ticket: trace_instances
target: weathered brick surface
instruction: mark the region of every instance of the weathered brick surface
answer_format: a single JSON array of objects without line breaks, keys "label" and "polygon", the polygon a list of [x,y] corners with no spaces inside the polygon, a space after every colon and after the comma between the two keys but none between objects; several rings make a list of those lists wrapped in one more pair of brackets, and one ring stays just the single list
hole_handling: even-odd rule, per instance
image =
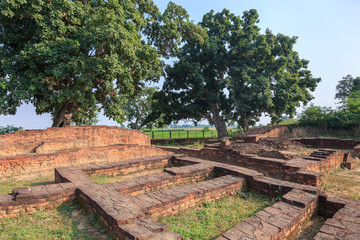
[{"label": "weathered brick surface", "polygon": [[247,143],[257,143],[260,139],[265,138],[275,137],[279,137],[285,132],[289,129],[288,128],[287,126],[277,126],[272,129],[262,134],[250,135],[246,136],[244,140],[246,144]]},{"label": "weathered brick surface", "polygon": [[296,138],[292,139],[292,140],[300,142],[305,145],[308,145],[312,147],[321,148],[345,149],[353,149],[356,145],[360,144],[360,140],[350,139],[331,138],[327,137],[318,137],[316,138]]},{"label": "weathered brick surface", "polygon": [[70,201],[75,199],[76,194],[75,192],[76,188],[73,183],[69,182],[70,183],[64,183],[54,184],[42,186],[30,187],[14,189],[12,194],[0,195],[0,219],[7,217],[14,217],[24,213],[34,213],[34,212],[57,207],[66,201]]},{"label": "weathered brick surface", "polygon": [[[286,239],[300,229],[303,222],[310,218],[318,208],[319,215],[329,218],[314,239],[359,239],[360,203],[326,196],[320,193],[320,189],[314,186],[321,184],[323,173],[334,169],[344,162],[348,164],[349,156],[339,151],[325,149],[314,152],[306,158],[287,161],[276,159],[258,157],[251,155],[242,155],[235,151],[226,149],[205,148],[201,150],[172,148],[179,153],[190,153],[191,158],[183,155],[165,155],[169,152],[142,143],[141,137],[133,136],[136,144],[118,144],[107,146],[109,142],[98,140],[92,140],[86,136],[88,129],[79,128],[81,141],[74,139],[68,139],[66,148],[81,147],[63,152],[0,157],[0,177],[15,171],[29,175],[50,170],[57,166],[63,166],[55,168],[55,180],[60,183],[42,186],[14,189],[11,194],[0,195],[0,218],[17,216],[23,213],[30,213],[56,207],[66,201],[78,200],[83,207],[94,213],[121,239],[184,239],[179,235],[171,232],[166,225],[156,220],[157,217],[173,214],[193,206],[197,203],[207,201],[215,201],[225,196],[234,194],[243,189],[253,190],[282,200],[240,223],[217,239]],[[129,179],[118,183],[98,184],[90,179],[89,174],[125,175],[153,169],[163,169],[163,171]],[[49,140],[38,145],[36,152],[48,152],[59,148],[61,140],[49,137]],[[266,177],[263,173],[276,175],[292,182]],[[27,136],[29,141],[24,144],[25,148],[33,143],[31,137]],[[101,127],[96,130],[100,135],[108,130]],[[213,161],[204,160],[199,158],[207,158]],[[303,185],[298,183],[305,183],[311,185]],[[259,169],[262,173],[253,169]]]},{"label": "weathered brick surface", "polygon": [[46,153],[78,148],[113,145],[114,144],[133,144],[150,146],[150,138],[144,133],[136,130],[120,129],[119,127],[97,126],[87,126],[83,127],[71,126],[70,127],[58,128],[50,128],[43,130],[28,130],[19,132],[0,135],[0,156],[21,155],[31,153]]},{"label": "weathered brick surface", "polygon": [[307,193],[297,189],[294,189],[288,193],[283,197],[282,201],[264,209],[264,210],[257,213],[253,216],[238,224],[233,228],[224,233],[218,240],[252,239],[267,239],[271,240],[276,239],[286,239],[291,234],[300,230],[301,224],[310,218],[314,213],[317,204],[317,195]]},{"label": "weathered brick surface", "polygon": [[[1,216],[12,217],[22,211],[34,212],[42,209],[35,204],[54,206],[77,196],[81,204],[91,211],[95,212],[118,236],[130,239],[182,239],[179,235],[172,233],[162,224],[148,216],[157,217],[176,213],[192,206],[199,202],[216,200],[227,195],[232,195],[247,185],[247,188],[274,196],[287,193],[294,189],[302,189],[309,192],[319,192],[317,188],[264,177],[261,173],[250,169],[183,156],[165,156],[156,156],[117,162],[90,167],[64,167],[56,169],[56,180],[64,183],[14,190],[11,198],[7,195],[1,196],[0,201],[2,209]],[[162,167],[174,164],[181,167],[165,168],[163,172],[146,175],[121,182],[100,185],[93,182],[88,175],[92,173],[111,174],[117,172],[111,168],[121,171],[123,175],[133,173],[154,167]],[[13,206],[18,206],[16,209],[13,213]],[[308,203],[302,200],[303,205]],[[296,205],[301,200],[297,199]]]},{"label": "weathered brick surface", "polygon": [[358,157],[359,159],[360,157],[360,144],[356,146],[355,146],[353,150],[354,152],[354,156]]},{"label": "weathered brick surface", "polygon": [[156,173],[134,178],[114,184],[106,184],[105,186],[115,189],[115,190],[128,195],[133,196],[150,192],[157,191],[174,186],[185,185],[195,183],[200,181],[204,181],[212,177],[212,174],[214,169],[213,167],[195,166],[191,166],[198,171],[189,171],[184,174],[173,174],[168,169],[164,169],[164,172]]},{"label": "weathered brick surface", "polygon": [[160,149],[150,146],[132,145],[128,144],[126,145],[116,145],[101,147],[84,148],[62,152],[53,153],[15,156],[0,157],[0,179],[8,177],[15,177],[24,175],[31,176],[37,176],[39,173],[44,174],[52,172],[55,167],[68,166],[91,165],[122,160],[126,160],[134,158],[166,154],[166,152]]},{"label": "weathered brick surface", "polygon": [[231,139],[233,141],[239,140],[243,140],[247,143],[257,143],[259,139],[264,138],[276,137],[280,137],[282,135],[288,130],[288,126],[284,125],[280,125],[276,126],[273,126],[265,132],[256,134],[243,136],[243,134],[240,134],[236,136]]},{"label": "weathered brick surface", "polygon": [[[315,237],[314,240],[331,239],[335,239],[339,240],[341,239],[356,240],[360,239],[360,203],[358,202],[340,199],[329,198],[325,196],[322,196],[322,200],[323,208],[330,207],[333,211],[335,207],[341,208],[333,212],[333,216],[328,216],[332,218],[327,219],[325,223],[321,228],[319,232]],[[324,211],[323,213],[329,214],[329,212]]]},{"label": "weathered brick surface", "polygon": [[194,157],[240,166],[256,170],[271,176],[280,177],[286,180],[314,186],[320,186],[323,182],[324,178],[323,174],[340,167],[343,162],[348,160],[348,156],[345,152],[326,149],[319,150],[314,152],[308,157],[297,159],[288,160],[288,161],[279,159],[259,157],[254,155],[248,155],[242,154],[235,150],[229,149],[207,148],[200,149],[172,147],[161,147],[162,149],[179,154],[185,154]]}]

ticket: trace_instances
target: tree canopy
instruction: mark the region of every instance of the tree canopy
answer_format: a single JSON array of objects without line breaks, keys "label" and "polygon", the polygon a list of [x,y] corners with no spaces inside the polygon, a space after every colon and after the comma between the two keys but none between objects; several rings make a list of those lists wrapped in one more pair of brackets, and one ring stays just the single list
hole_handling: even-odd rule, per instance
[{"label": "tree canopy", "polygon": [[163,127],[162,120],[162,114],[160,114],[158,118],[152,119],[152,109],[155,104],[156,106],[156,100],[154,97],[158,87],[144,86],[140,93],[131,97],[128,101],[126,106],[124,110],[126,111],[126,117],[128,122],[128,128],[135,129],[140,129],[145,126],[148,128],[157,127]]},{"label": "tree canopy", "polygon": [[71,120],[82,125],[91,122],[101,109],[106,116],[121,123],[125,120],[124,108],[129,97],[140,92],[144,84],[144,80],[155,81],[163,74],[161,57],[168,57],[177,54],[179,45],[184,40],[202,41],[205,32],[198,26],[189,22],[189,16],[183,8],[171,2],[164,13],[160,13],[156,5],[150,0],[55,0],[47,1],[43,0],[29,1],[5,0],[0,3],[0,114],[15,114],[18,107],[24,103],[34,104],[37,114],[48,113],[53,114],[53,127],[69,125]]},{"label": "tree canopy", "polygon": [[339,81],[336,87],[336,91],[335,99],[343,100],[345,98],[351,94],[357,91],[360,91],[360,77],[356,77],[354,78],[350,75],[348,75],[344,77]]},{"label": "tree canopy", "polygon": [[312,77],[311,72],[307,70],[308,60],[300,59],[293,47],[296,42],[296,37],[290,37],[280,34],[274,36],[269,29],[262,33],[257,25],[259,21],[256,10],[245,11],[242,17],[236,16],[225,9],[217,14],[212,11],[204,15],[203,20],[198,24],[205,29],[207,34],[204,43],[190,39],[181,47],[178,59],[173,65],[166,68],[167,76],[159,99],[158,106],[165,115],[164,120],[168,122],[183,119],[192,119],[196,122],[206,118],[210,123],[215,125],[220,137],[227,136],[226,125],[229,121],[237,122],[245,129],[252,123],[256,122],[258,117],[263,113],[268,113],[274,121],[280,119],[283,113],[291,115],[295,114],[295,109],[301,102],[306,103],[312,99],[310,92],[314,91],[320,79]]}]

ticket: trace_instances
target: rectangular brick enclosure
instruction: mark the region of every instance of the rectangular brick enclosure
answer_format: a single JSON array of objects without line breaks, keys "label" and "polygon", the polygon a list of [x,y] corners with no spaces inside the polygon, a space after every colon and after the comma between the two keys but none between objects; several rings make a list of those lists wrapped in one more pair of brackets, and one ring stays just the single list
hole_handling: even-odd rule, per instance
[{"label": "rectangular brick enclosure", "polygon": [[71,127],[59,128],[50,128],[43,130],[28,130],[0,135],[0,156],[21,155],[31,153],[49,153],[80,148],[105,146],[117,144],[132,144],[150,146],[150,140],[144,132],[134,130],[122,129],[118,127],[98,126],[89,126],[83,127],[69,126]]},{"label": "rectangular brick enclosure", "polygon": [[0,178],[13,177],[35,176],[39,174],[52,174],[54,167],[67,166],[74,166],[86,164],[96,164],[129,159],[134,158],[165,154],[165,152],[150,145],[150,140],[147,135],[139,131],[133,131],[116,127],[98,126],[78,127],[52,128],[44,130],[32,130],[0,135]]},{"label": "rectangular brick enclosure", "polygon": [[[0,218],[17,216],[56,207],[67,201],[79,201],[82,208],[95,214],[118,239],[184,239],[178,234],[170,231],[167,225],[157,220],[159,217],[176,214],[197,204],[217,200],[224,197],[247,191],[254,191],[277,199],[277,202],[236,225],[217,238],[221,240],[250,239],[288,239],[295,235],[309,218],[317,214],[327,219],[314,239],[360,239],[360,203],[338,198],[332,198],[323,193],[319,183],[321,173],[336,168],[350,157],[342,152],[328,149],[319,150],[304,158],[285,161],[254,156],[247,156],[220,148],[205,148],[201,150],[168,148],[165,150],[151,146],[148,137],[139,132],[101,126],[99,127],[72,127],[63,129],[47,129],[49,136],[39,130],[44,137],[36,137],[35,133],[27,136],[26,132],[5,136],[2,140],[13,137],[18,140],[9,140],[9,146],[12,142],[18,147],[22,141],[26,142],[25,147],[32,145],[45,146],[41,152],[24,150],[7,151],[0,159],[0,178],[4,179],[19,175],[35,175],[39,172],[55,172],[55,184],[13,189],[12,193],[0,195]],[[99,184],[92,180],[91,175],[122,176],[118,182]],[[73,141],[76,147],[61,148],[61,142]],[[70,135],[72,130],[80,137],[67,136],[63,131]],[[271,175],[282,176],[272,179]],[[64,136],[63,140],[54,136]],[[173,153],[177,151],[188,155]],[[91,134],[105,135],[99,137]]]}]

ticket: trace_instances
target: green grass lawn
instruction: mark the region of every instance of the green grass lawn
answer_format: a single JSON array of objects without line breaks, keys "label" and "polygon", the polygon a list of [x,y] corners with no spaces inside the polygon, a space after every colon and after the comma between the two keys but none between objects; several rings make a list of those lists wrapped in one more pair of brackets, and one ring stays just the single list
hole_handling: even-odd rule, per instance
[{"label": "green grass lawn", "polygon": [[22,180],[10,178],[0,181],[0,194],[2,194],[11,193],[14,188],[18,188],[35,186],[42,185],[52,184],[56,182],[54,182],[54,177],[53,175],[51,176],[38,176],[37,178],[26,180]]},{"label": "green grass lawn", "polygon": [[159,220],[169,225],[170,230],[181,235],[187,240],[194,239],[198,240],[202,239],[204,240],[215,239],[232,227],[266,207],[275,203],[275,201],[261,195],[253,193],[248,193],[241,196],[237,195],[224,198],[216,202],[205,202],[207,203],[183,211],[176,215],[165,217]]},{"label": "green grass lawn", "polygon": [[[213,130],[205,131],[198,131],[190,130],[192,131],[180,130],[171,130],[171,139],[192,138],[212,138],[212,137],[216,138],[217,136],[217,131]],[[154,139],[170,139],[170,130],[166,131],[159,131],[145,132],[147,135]]]},{"label": "green grass lawn", "polygon": [[[149,131],[144,131],[150,138],[155,139],[176,139],[197,138],[217,138],[217,132],[215,129],[211,129],[203,131],[202,129],[196,129],[198,130],[192,129],[155,129],[157,130]],[[237,131],[236,129],[228,129],[228,131],[230,135],[234,135]],[[170,130],[171,132],[171,138],[170,135]]]},{"label": "green grass lawn", "polygon": [[0,240],[31,240],[54,239],[68,240],[72,239],[89,240],[107,239],[108,240],[113,239],[106,234],[106,229],[97,223],[96,218],[91,215],[84,215],[77,204],[72,205],[68,204],[62,204],[58,209],[41,212],[37,212],[33,214],[21,216],[13,218],[0,219]]}]

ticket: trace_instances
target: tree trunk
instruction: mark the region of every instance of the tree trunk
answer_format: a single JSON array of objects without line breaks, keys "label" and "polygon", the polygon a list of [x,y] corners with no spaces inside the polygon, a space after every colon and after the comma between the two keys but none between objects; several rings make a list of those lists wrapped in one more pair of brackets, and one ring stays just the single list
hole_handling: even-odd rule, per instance
[{"label": "tree trunk", "polygon": [[70,126],[71,120],[76,104],[74,103],[69,102],[65,102],[58,111],[53,121],[52,127],[61,127]]},{"label": "tree trunk", "polygon": [[250,117],[248,116],[246,116],[242,118],[241,121],[241,125],[245,133],[249,128]]},{"label": "tree trunk", "polygon": [[211,120],[214,124],[218,133],[218,138],[220,139],[224,137],[228,136],[228,134],[226,124],[224,120],[220,115],[220,111],[218,107],[214,106],[215,107],[210,107],[210,110],[212,114],[212,118]]}]

